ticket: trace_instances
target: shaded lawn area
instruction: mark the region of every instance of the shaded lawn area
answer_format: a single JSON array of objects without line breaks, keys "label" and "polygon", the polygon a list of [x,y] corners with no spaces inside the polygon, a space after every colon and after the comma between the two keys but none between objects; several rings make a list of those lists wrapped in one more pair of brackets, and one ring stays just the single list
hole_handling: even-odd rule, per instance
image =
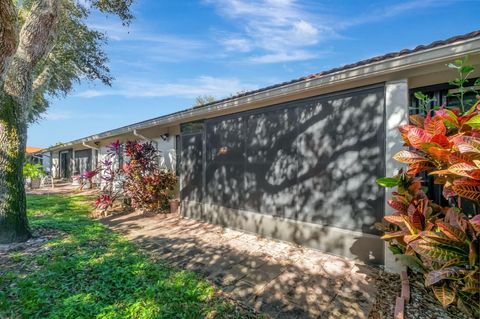
[{"label": "shaded lawn area", "polygon": [[91,208],[91,199],[84,196],[39,195],[28,197],[29,217],[33,230],[53,229],[61,232],[57,237],[43,244],[42,248],[33,254],[26,251],[10,252],[7,260],[10,267],[0,266],[0,318],[205,318],[244,318],[253,316],[244,312],[231,301],[218,297],[210,284],[192,272],[180,270],[151,260],[133,244],[96,221],[88,218]]}]

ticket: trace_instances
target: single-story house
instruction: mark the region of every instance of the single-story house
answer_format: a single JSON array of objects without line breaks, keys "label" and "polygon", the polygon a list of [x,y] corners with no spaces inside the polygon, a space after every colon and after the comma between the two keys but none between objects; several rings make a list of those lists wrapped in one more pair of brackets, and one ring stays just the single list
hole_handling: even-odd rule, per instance
[{"label": "single-story house", "polygon": [[391,195],[376,184],[376,178],[396,173],[401,166],[391,158],[402,146],[402,140],[397,129],[398,125],[408,121],[409,107],[414,101],[413,92],[422,91],[436,98],[439,104],[452,102],[447,95],[451,87],[448,83],[457,74],[445,65],[457,58],[469,55],[469,63],[476,67],[474,77],[480,76],[480,30],[467,34],[376,57],[203,105],[93,135],[50,148],[52,173],[55,178],[68,178],[85,170],[94,168],[105,153],[107,145],[113,141],[141,140],[152,141],[162,152],[162,165],[169,169],[177,169],[180,176],[181,215],[304,245],[346,257],[355,258],[392,269],[397,266],[373,224],[392,211],[386,203]]},{"label": "single-story house", "polygon": [[51,166],[50,159],[51,153],[49,150],[42,148],[27,146],[26,149],[26,155],[27,161],[32,162],[30,163],[40,164],[43,166],[43,170],[47,173],[50,173]]}]

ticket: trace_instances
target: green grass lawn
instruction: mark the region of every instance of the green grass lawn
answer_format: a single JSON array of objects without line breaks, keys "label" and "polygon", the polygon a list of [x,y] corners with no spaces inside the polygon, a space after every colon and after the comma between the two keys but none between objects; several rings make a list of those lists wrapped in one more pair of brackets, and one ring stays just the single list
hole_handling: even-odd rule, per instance
[{"label": "green grass lawn", "polygon": [[61,232],[57,237],[43,244],[42,249],[32,254],[25,251],[11,252],[6,265],[0,265],[0,318],[205,318],[243,318],[250,317],[229,301],[215,296],[213,287],[207,282],[191,272],[173,268],[165,264],[152,261],[132,243],[108,229],[97,221],[88,218],[88,213],[92,209],[89,198],[82,196],[45,195],[28,197],[29,219],[33,229],[54,229]]}]

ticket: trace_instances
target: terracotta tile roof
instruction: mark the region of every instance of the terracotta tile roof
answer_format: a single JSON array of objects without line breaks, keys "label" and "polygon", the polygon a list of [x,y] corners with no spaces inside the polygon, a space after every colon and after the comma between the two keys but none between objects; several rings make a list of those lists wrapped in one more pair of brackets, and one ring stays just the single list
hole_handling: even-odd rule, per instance
[{"label": "terracotta tile roof", "polygon": [[399,51],[389,53],[382,55],[359,61],[355,63],[349,64],[317,73],[295,79],[255,90],[245,92],[223,99],[219,100],[199,106],[199,108],[207,106],[221,102],[225,102],[237,98],[253,94],[282,86],[299,82],[309,79],[317,78],[326,75],[341,71],[343,71],[357,67],[402,56],[426,50],[474,38],[480,37],[480,29],[472,32],[461,35],[454,36],[444,40],[438,40],[426,45],[419,45],[412,49],[403,49]]},{"label": "terracotta tile roof", "polygon": [[26,148],[26,152],[27,154],[31,154],[36,153],[44,149],[42,148],[40,148],[27,146]]}]

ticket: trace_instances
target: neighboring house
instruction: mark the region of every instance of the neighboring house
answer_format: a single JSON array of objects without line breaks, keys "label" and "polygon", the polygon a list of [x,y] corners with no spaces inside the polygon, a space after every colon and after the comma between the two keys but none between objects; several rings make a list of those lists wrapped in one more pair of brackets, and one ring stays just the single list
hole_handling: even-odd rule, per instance
[{"label": "neighboring house", "polygon": [[27,146],[26,149],[26,157],[27,161],[33,163],[38,164],[42,164],[42,158],[43,160],[42,153],[43,149],[41,148]]},{"label": "neighboring house", "polygon": [[51,167],[51,152],[48,150],[41,148],[27,146],[26,149],[26,160],[32,163],[39,164],[43,165],[43,169],[46,173],[50,173]]},{"label": "neighboring house", "polygon": [[392,257],[373,225],[392,211],[386,203],[391,194],[376,184],[376,178],[396,173],[401,166],[391,158],[402,146],[402,140],[397,129],[398,125],[406,122],[414,92],[422,91],[436,97],[439,103],[454,103],[448,100],[449,82],[456,74],[445,66],[449,61],[469,55],[469,62],[477,68],[474,77],[480,76],[480,31],[414,48],[388,54],[211,103],[94,135],[50,148],[52,156],[52,169],[55,177],[68,178],[87,169],[94,168],[105,153],[105,146],[116,140],[154,140],[163,154],[165,167],[171,169],[179,168],[181,187],[181,213],[185,216],[292,242],[340,255],[390,267],[396,267]]}]

